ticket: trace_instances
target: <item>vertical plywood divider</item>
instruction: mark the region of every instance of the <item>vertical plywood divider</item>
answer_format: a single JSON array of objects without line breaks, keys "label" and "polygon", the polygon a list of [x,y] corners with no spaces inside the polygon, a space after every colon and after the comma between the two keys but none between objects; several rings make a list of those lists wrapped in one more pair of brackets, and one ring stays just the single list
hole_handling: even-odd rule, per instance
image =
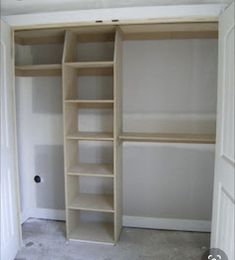
[{"label": "vertical plywood divider", "polygon": [[76,49],[77,41],[77,36],[74,32],[70,31],[66,31],[65,40],[64,48],[63,59],[63,63],[70,62],[71,62],[75,61],[76,57],[76,53],[77,47]]},{"label": "vertical plywood divider", "polygon": [[123,46],[122,40],[123,36],[121,31],[119,27],[117,27],[116,32],[115,38],[114,53],[114,241],[118,241],[119,237],[122,227],[122,146],[121,142],[118,138],[122,131],[122,44]]},{"label": "vertical plywood divider", "polygon": [[72,140],[67,140],[65,136],[71,132],[71,131],[75,131],[77,122],[76,108],[70,104],[66,104],[66,99],[73,97],[75,93],[76,75],[75,71],[71,68],[66,65],[66,61],[69,61],[75,58],[76,44],[76,35],[70,31],[66,31],[65,38],[63,53],[62,66],[62,75],[63,97],[63,116],[64,148],[64,163],[65,185],[65,196],[66,218],[66,233],[67,239],[70,231],[75,227],[78,220],[78,214],[75,213],[68,210],[68,202],[75,196],[76,186],[78,187],[78,183],[72,179],[67,180],[69,178],[66,173],[70,167],[76,163],[78,154],[78,145],[76,141]]}]

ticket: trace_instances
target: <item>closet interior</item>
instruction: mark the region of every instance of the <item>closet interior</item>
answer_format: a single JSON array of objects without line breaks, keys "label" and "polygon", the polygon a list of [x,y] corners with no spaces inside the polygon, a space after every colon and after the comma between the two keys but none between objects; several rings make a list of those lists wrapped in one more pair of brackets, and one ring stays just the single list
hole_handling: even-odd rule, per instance
[{"label": "closet interior", "polygon": [[[67,239],[98,242],[113,244],[118,241],[122,226],[123,206],[123,185],[125,185],[125,195],[131,187],[123,184],[122,172],[127,173],[123,169],[123,162],[128,163],[123,152],[124,144],[135,143],[145,143],[213,145],[215,141],[216,85],[216,65],[211,65],[212,57],[206,61],[207,50],[211,47],[216,53],[218,32],[217,22],[183,22],[179,23],[137,24],[77,26],[69,28],[21,30],[15,32],[15,75],[16,79],[18,135],[19,142],[18,149],[20,153],[21,199],[28,208],[32,207],[47,208],[37,197],[43,193],[49,196],[48,201],[57,205],[56,209],[60,212],[65,209]],[[32,188],[36,202],[36,206],[32,198],[27,198],[26,194],[33,181],[33,176],[43,170],[45,155],[40,149],[41,160],[29,170],[24,159],[23,153],[29,153],[34,164],[36,159],[32,147],[27,151],[22,147],[26,142],[32,142],[41,149],[48,143],[57,145],[58,157],[58,167],[51,166],[54,172],[49,186],[42,188]],[[185,61],[185,70],[180,73],[177,64]],[[31,104],[24,93],[30,89],[25,85],[30,85]],[[166,61],[155,63],[155,55]],[[135,186],[138,176],[130,181]],[[46,175],[40,185],[46,185]],[[139,161],[144,160],[144,152],[142,157],[134,159]],[[30,116],[26,113],[30,108],[33,112]],[[156,50],[152,56],[147,50]],[[23,176],[26,171],[30,172],[27,178]],[[64,177],[59,176],[60,171],[64,171]],[[46,129],[40,131],[40,125]],[[63,149],[64,157],[60,157]],[[194,64],[191,59],[197,59]],[[55,188],[57,194],[52,194]],[[203,62],[207,65],[200,67]],[[130,160],[130,164],[136,163]]]}]

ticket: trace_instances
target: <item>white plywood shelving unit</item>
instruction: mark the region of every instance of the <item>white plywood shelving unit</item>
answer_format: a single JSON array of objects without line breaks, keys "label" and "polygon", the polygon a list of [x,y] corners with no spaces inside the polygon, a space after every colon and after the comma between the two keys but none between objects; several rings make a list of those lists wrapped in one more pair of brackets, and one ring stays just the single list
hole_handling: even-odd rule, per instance
[{"label": "white plywood shelving unit", "polygon": [[[105,27],[99,31],[89,28],[85,30],[70,30],[66,34],[63,63],[63,75],[64,81],[63,85],[64,97],[64,129],[66,149],[65,150],[65,160],[67,209],[67,238],[74,239],[94,241],[98,240],[107,243],[114,243],[118,236],[116,215],[118,210],[116,206],[116,194],[118,191],[115,186],[117,172],[115,171],[114,166],[116,158],[116,147],[117,133],[114,129],[117,115],[116,106],[117,99],[115,95],[116,65],[116,45],[118,34],[116,34],[114,27]],[[80,162],[78,148],[80,141],[89,141],[91,144],[97,141],[112,142],[113,155],[112,164],[89,164]],[[104,76],[112,77],[113,84],[109,87],[113,89],[111,98],[98,99],[94,98],[88,99],[83,99],[79,94],[79,79],[82,77],[106,77]],[[106,110],[111,110],[112,118],[108,124],[112,132],[101,129],[103,131],[86,131],[80,130],[79,119],[79,111],[83,109],[87,110],[91,109]],[[70,187],[71,179],[84,177],[89,178],[95,176],[102,179],[106,177],[110,177],[113,183],[113,189],[111,194],[99,194],[80,193],[78,189],[83,189],[77,185]],[[111,220],[107,222],[101,219],[97,222],[92,221],[83,225],[79,215],[80,211],[100,212],[112,214]],[[77,221],[77,229],[72,228]],[[76,215],[70,211],[77,211]],[[77,216],[74,220],[74,214]],[[72,151],[69,147],[73,147]]]}]

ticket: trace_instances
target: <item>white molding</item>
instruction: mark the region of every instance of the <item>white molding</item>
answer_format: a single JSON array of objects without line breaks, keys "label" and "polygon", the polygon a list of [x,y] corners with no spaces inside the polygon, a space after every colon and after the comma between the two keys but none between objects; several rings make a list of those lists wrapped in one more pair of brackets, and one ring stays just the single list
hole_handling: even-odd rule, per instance
[{"label": "white molding", "polygon": [[29,214],[29,210],[25,210],[21,212],[20,215],[20,224],[22,224],[27,221],[27,219],[31,216]]},{"label": "white molding", "polygon": [[2,16],[3,20],[7,22],[10,26],[14,27],[29,26],[34,26],[53,25],[67,23],[68,24],[84,23],[88,22],[92,23],[97,20],[101,20],[105,22],[111,22],[111,20],[116,19],[120,21],[142,20],[151,19],[163,19],[165,20],[169,19],[182,18],[197,18],[199,19],[204,17],[216,19],[225,7],[225,4],[203,4],[199,5],[176,5],[160,6],[138,7],[115,8],[105,9],[80,10],[72,11],[40,13],[18,15]]},{"label": "white molding", "polygon": [[[198,220],[184,219],[162,218],[143,217],[137,216],[129,216],[123,215],[123,226],[126,227],[144,228],[153,229],[177,230],[182,231],[190,231],[207,232],[211,232],[211,222],[206,220]],[[48,209],[38,208],[32,208],[21,213],[21,224],[25,222],[29,218],[37,218],[55,220],[60,220],[65,221],[65,211],[63,210]]]},{"label": "white molding", "polygon": [[64,221],[65,219],[65,210],[48,209],[40,208],[34,208],[27,210],[21,213],[21,224],[25,222],[28,218],[37,218],[42,219],[59,220]]},{"label": "white molding", "polygon": [[143,217],[131,216],[123,216],[123,226],[128,227],[142,228],[171,230],[188,231],[209,232],[211,231],[211,222],[206,220],[198,220],[182,219],[160,218]]},{"label": "white molding", "polygon": [[42,218],[54,220],[65,220],[65,210],[48,209],[40,208],[33,208],[35,209],[31,209],[30,213],[30,217],[37,218]]}]

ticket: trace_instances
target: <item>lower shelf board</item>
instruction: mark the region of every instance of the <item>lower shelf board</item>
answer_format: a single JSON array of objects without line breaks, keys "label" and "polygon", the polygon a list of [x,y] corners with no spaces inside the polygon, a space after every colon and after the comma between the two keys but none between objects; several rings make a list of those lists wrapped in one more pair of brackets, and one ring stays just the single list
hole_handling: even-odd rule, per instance
[{"label": "lower shelf board", "polygon": [[78,133],[69,134],[67,137],[67,139],[83,140],[98,141],[113,141],[113,133],[95,132],[76,132]]},{"label": "lower shelf board", "polygon": [[72,99],[68,99],[70,100],[65,100],[65,103],[68,104],[75,104],[80,108],[112,108],[113,106],[114,100],[85,100],[79,99],[81,100]]},{"label": "lower shelf board", "polygon": [[68,175],[83,176],[88,176],[107,177],[113,177],[113,165],[111,164],[103,164],[79,163],[79,164],[70,168],[69,169],[67,172]]},{"label": "lower shelf board", "polygon": [[87,242],[101,243],[114,244],[114,228],[113,224],[109,223],[99,222],[80,222],[79,227],[78,227],[68,235],[68,239],[75,240]]},{"label": "lower shelf board", "polygon": [[84,194],[80,194],[74,199],[73,199],[69,205],[69,209],[85,210],[90,211],[104,212],[108,212],[112,213],[114,212],[113,201],[113,195],[106,195],[90,194],[86,194],[82,193]]},{"label": "lower shelf board", "polygon": [[124,141],[145,142],[155,142],[176,143],[193,143],[210,144],[214,144],[215,142],[215,135],[211,134],[191,134],[171,133],[141,133],[131,132],[133,133],[127,132],[129,133],[122,133],[119,137],[120,139]]}]

